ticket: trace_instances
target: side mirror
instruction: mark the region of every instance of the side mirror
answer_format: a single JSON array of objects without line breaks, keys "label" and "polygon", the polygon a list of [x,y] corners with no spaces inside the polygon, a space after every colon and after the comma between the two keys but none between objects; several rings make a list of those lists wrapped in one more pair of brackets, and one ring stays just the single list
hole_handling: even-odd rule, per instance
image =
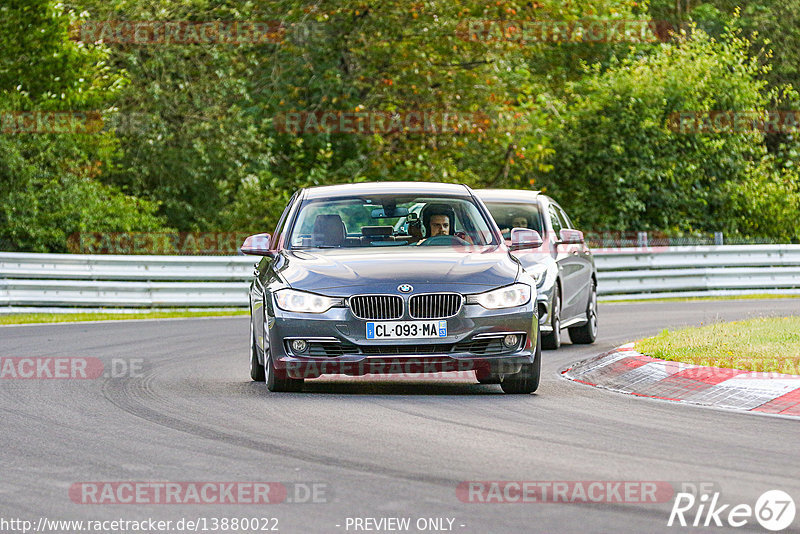
[{"label": "side mirror", "polygon": [[570,229],[562,229],[560,232],[560,239],[563,244],[583,244],[585,241],[583,232],[578,230]]},{"label": "side mirror", "polygon": [[523,228],[513,228],[510,235],[511,239],[511,250],[516,250],[534,248],[539,247],[544,243],[540,235],[537,231]]},{"label": "side mirror", "polygon": [[266,233],[252,235],[247,237],[240,249],[243,254],[266,256],[271,255],[270,245],[271,235]]}]

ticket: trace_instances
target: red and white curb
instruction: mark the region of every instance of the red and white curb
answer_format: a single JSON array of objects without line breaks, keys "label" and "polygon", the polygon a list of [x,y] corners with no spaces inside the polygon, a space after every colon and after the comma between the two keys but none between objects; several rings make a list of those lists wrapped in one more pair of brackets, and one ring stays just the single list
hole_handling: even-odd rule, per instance
[{"label": "red and white curb", "polygon": [[754,412],[800,417],[800,375],[746,371],[742,370],[701,366],[657,359],[643,355],[634,350],[634,344],[630,343],[596,357],[576,363],[562,372],[564,377],[580,383],[644,397]]}]

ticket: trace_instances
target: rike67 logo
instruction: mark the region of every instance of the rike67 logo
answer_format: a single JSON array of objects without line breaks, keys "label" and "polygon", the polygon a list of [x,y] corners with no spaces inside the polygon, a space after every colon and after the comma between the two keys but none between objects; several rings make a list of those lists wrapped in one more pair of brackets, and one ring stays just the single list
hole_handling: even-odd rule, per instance
[{"label": "rike67 logo", "polygon": [[709,493],[702,493],[698,498],[695,494],[681,492],[676,494],[674,502],[667,525],[671,526],[675,525],[697,527],[722,526],[733,527],[741,527],[746,525],[754,519],[764,528],[770,531],[780,531],[789,527],[794,520],[796,512],[796,506],[791,496],[782,490],[770,490],[763,493],[756,501],[754,506],[742,503],[734,505],[721,502],[719,492]]}]

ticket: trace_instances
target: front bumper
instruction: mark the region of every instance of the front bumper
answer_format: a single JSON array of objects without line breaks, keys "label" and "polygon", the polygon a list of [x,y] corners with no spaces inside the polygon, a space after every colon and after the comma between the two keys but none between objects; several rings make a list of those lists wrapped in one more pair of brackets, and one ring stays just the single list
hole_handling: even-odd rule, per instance
[{"label": "front bumper", "polygon": [[[419,374],[424,373],[475,370],[479,376],[490,374],[509,374],[518,372],[522,364],[533,362],[538,335],[538,319],[536,315],[536,303],[533,299],[524,306],[502,310],[488,310],[477,304],[464,304],[456,316],[447,318],[447,336],[442,338],[373,340],[366,339],[366,323],[371,321],[356,318],[348,308],[334,308],[323,314],[292,313],[273,308],[275,315],[268,318],[269,347],[276,369],[284,369],[290,378],[315,378],[324,374],[341,374],[355,376],[370,374]],[[294,339],[307,340],[309,348],[301,354],[292,350],[291,343]],[[502,338],[510,333],[519,336],[519,342],[510,348],[503,345]],[[411,317],[404,316],[397,321],[414,321]]]}]

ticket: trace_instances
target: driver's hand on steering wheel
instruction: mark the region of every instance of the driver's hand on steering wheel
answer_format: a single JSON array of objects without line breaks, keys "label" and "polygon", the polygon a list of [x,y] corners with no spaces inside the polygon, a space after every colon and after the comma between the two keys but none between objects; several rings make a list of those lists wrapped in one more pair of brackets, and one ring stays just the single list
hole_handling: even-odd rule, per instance
[{"label": "driver's hand on steering wheel", "polygon": [[454,233],[454,236],[467,242],[468,244],[473,245],[474,243],[472,239],[467,233],[459,231]]}]

